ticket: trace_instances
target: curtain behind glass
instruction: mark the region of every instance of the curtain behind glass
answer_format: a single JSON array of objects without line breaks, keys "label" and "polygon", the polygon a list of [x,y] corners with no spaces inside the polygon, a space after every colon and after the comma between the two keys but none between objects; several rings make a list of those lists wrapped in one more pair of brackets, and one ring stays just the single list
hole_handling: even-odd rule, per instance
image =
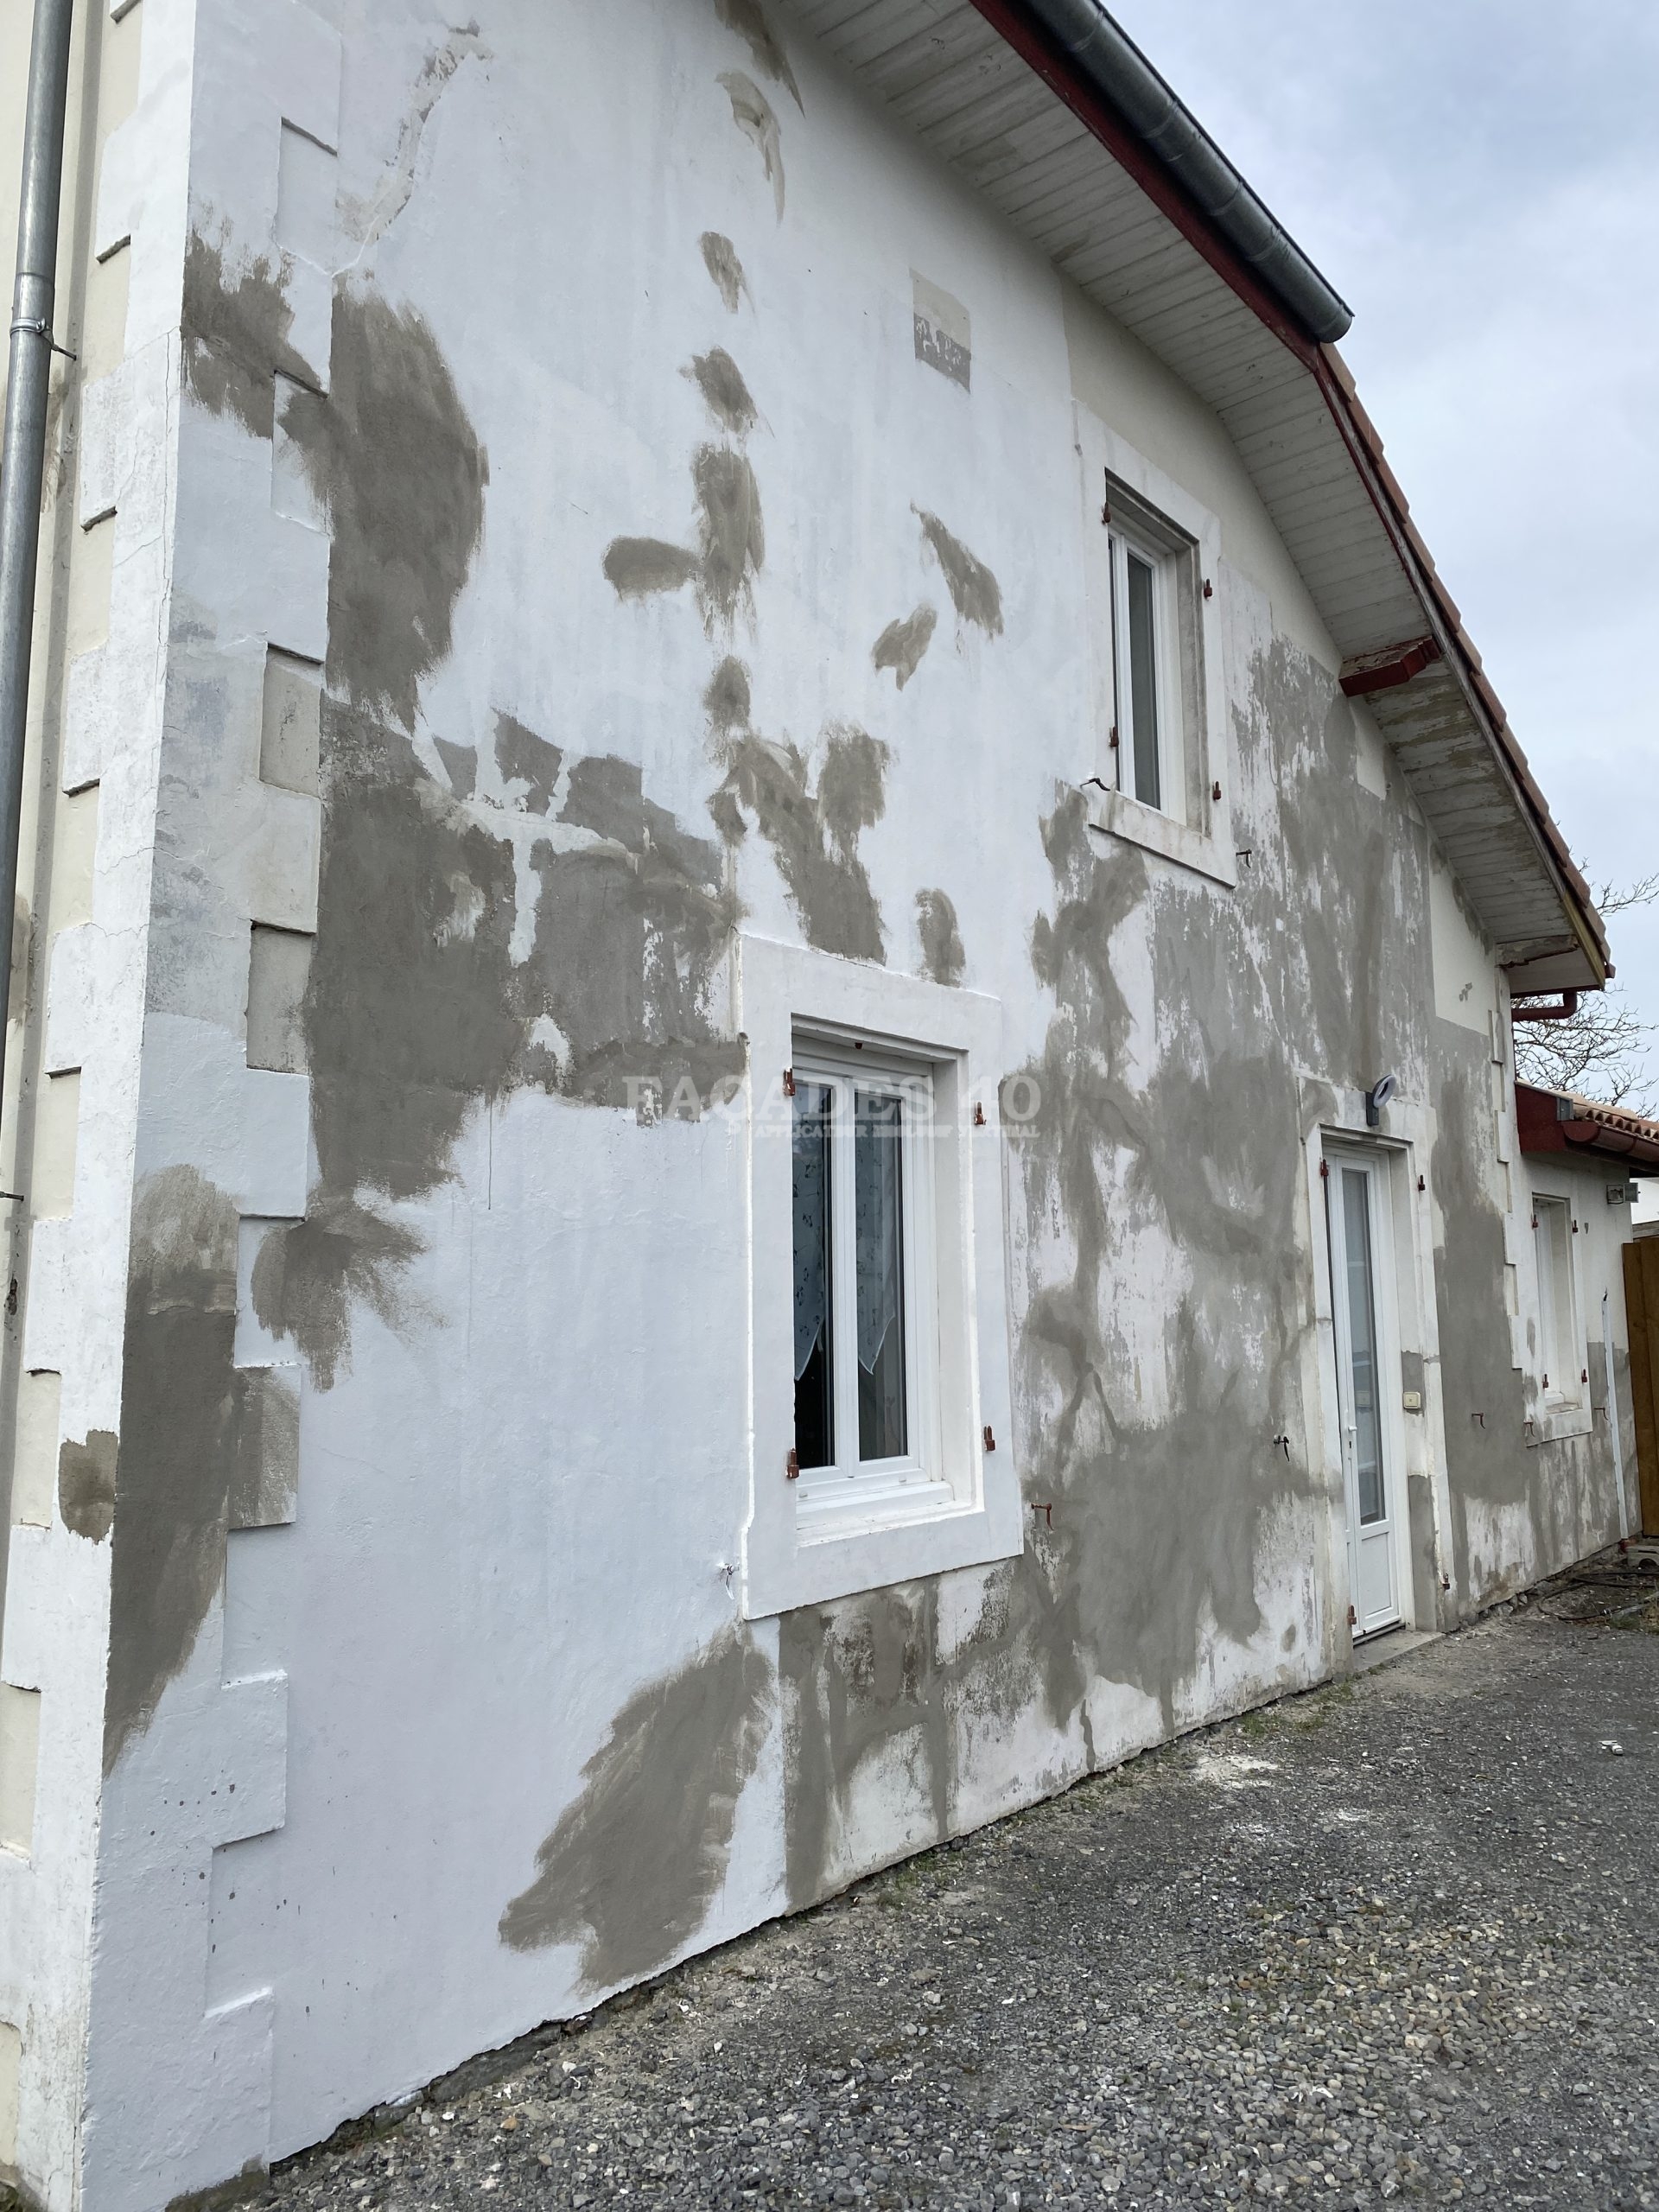
[{"label": "curtain behind glass", "polygon": [[901,1456],[906,1451],[902,1236],[902,1104],[897,1096],[861,1091],[855,1093],[855,1243],[860,1459],[881,1459]]}]

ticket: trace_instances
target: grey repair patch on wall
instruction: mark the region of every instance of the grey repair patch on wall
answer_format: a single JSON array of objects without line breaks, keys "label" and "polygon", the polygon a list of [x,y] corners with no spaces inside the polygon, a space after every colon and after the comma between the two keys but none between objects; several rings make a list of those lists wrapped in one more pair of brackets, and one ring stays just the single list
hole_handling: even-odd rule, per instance
[{"label": "grey repair patch on wall", "polygon": [[925,543],[938,564],[959,620],[976,625],[989,637],[1001,636],[1003,627],[1001,588],[995,575],[947,529],[936,515],[915,508]]},{"label": "grey repair patch on wall", "polygon": [[108,1536],[113,1518],[118,1440],[112,1432],[93,1429],[84,1440],[64,1440],[60,1446],[58,1464],[58,1500],[60,1516],[69,1531],[96,1544]]},{"label": "grey repair patch on wall", "polygon": [[308,405],[293,426],[307,474],[331,529],[327,681],[360,710],[389,714],[407,730],[414,727],[419,682],[449,658],[454,609],[482,535],[489,464],[428,324],[413,308],[396,309],[372,291],[343,288],[336,292],[333,315],[330,390],[324,403]]},{"label": "grey repair patch on wall", "polygon": [[293,316],[283,288],[283,264],[264,255],[235,257],[226,233],[216,242],[194,232],[188,241],[183,276],[181,331],[185,381],[194,397],[213,413],[234,416],[255,436],[273,436],[276,375],[302,386],[315,387],[321,380],[289,339]]},{"label": "grey repair patch on wall", "polygon": [[270,1369],[239,1369],[234,1365],[238,1217],[232,1200],[190,1166],[174,1166],[150,1176],[140,1186],[134,1204],[123,1374],[123,1429],[116,1461],[105,1759],[107,1773],[128,1740],[148,1726],[164,1689],[185,1665],[223,1581],[226,1529],[256,1522],[261,1501],[291,1490],[297,1433],[291,1383]]},{"label": "grey repair patch on wall", "polygon": [[[452,1149],[472,1111],[527,1084],[586,1104],[632,1110],[641,1080],[708,1101],[734,1091],[746,1066],[743,1044],[715,1020],[711,1002],[739,916],[716,840],[692,835],[645,796],[637,763],[584,754],[563,762],[567,796],[557,819],[581,838],[534,846],[535,925],[525,957],[512,957],[518,892],[512,848],[422,769],[407,734],[330,697],[326,721],[324,833],[316,944],[303,1012],[319,1178],[305,1221],[267,1238],[253,1269],[253,1305],[265,1325],[296,1340],[319,1388],[329,1388],[349,1361],[352,1313],[363,1306],[399,1333],[424,1318],[408,1296],[407,1272],[425,1247],[422,1232],[380,1206],[426,1198],[450,1178]],[[532,753],[521,724],[506,736],[509,759],[531,766],[537,798],[557,747]]]},{"label": "grey repair patch on wall", "polygon": [[919,274],[912,270],[914,352],[916,359],[968,391],[971,387],[971,348],[969,317],[966,307]]},{"label": "grey repair patch on wall", "polygon": [[435,734],[432,741],[454,797],[464,800],[472,798],[476,788],[478,767],[477,750],[475,747],[454,742]]},{"label": "grey repair patch on wall", "polygon": [[765,174],[772,187],[777,219],[781,223],[785,204],[785,181],[778,118],[765,95],[748,76],[741,71],[722,72],[718,80],[728,95],[734,124],[754,144],[761,157]]},{"label": "grey repair patch on wall", "polygon": [[[1015,1354],[1015,1450],[1027,1498],[1043,1502],[1021,1557],[992,1568],[955,1588],[946,1629],[937,1582],[904,1586],[785,1614],[779,1624],[787,1887],[791,1905],[807,1905],[855,1873],[845,1840],[876,1777],[902,1770],[921,1835],[948,1835],[976,1814],[961,1804],[963,1750],[1035,1717],[1096,1764],[1090,1690],[1101,1682],[1134,1686],[1173,1728],[1211,1651],[1262,1641],[1268,1590],[1330,1511],[1323,1468],[1307,1464],[1319,1414],[1302,1400],[1310,1325],[1301,1070],[1393,1053],[1404,1071],[1415,1065],[1400,1027],[1427,953],[1412,919],[1344,880],[1351,850],[1410,896],[1413,834],[1402,817],[1387,844],[1368,848],[1332,717],[1332,680],[1310,664],[1268,656],[1251,671],[1250,760],[1276,717],[1285,800],[1322,856],[1287,865],[1242,782],[1239,822],[1262,858],[1230,895],[1151,869],[1139,850],[1095,839],[1081,796],[1062,788],[1036,828],[1052,889],[1030,927],[1032,983],[1049,1011],[1040,1048],[1005,1086],[1010,1195],[1031,1269]],[[1132,1338],[1121,1293],[1150,1236],[1191,1258],[1150,1331]],[[1288,1687],[1319,1663],[1320,1606],[1312,1572],[1289,1618],[1274,1618],[1271,1665]],[[1330,931],[1353,976],[1345,1009],[1306,965],[1258,957],[1282,928],[1297,940]],[[747,680],[734,662],[722,669],[706,702],[716,739],[753,741]],[[1162,1027],[1149,1058],[1123,981],[1148,958]],[[1497,1291],[1471,1279],[1469,1300],[1498,1343]]]},{"label": "grey repair patch on wall", "polygon": [[727,772],[709,803],[716,823],[728,845],[741,844],[751,819],[770,848],[808,943],[819,950],[879,963],[886,959],[880,912],[857,846],[861,832],[882,817],[889,753],[886,745],[852,724],[830,724],[825,731],[815,789],[807,758],[796,744],[766,740],[751,727],[749,683],[741,664],[728,658],[716,671],[704,697],[715,750]]},{"label": "grey repair patch on wall", "polygon": [[524,811],[546,817],[552,803],[563,759],[562,749],[537,734],[515,717],[499,710],[495,716],[495,754],[497,767],[504,785],[520,784],[524,788],[521,804]]},{"label": "grey repair patch on wall", "polygon": [[535,1879],[506,1906],[499,1923],[502,1942],[525,1952],[564,1941],[581,1945],[582,1982],[594,1991],[635,1980],[664,1965],[696,1934],[724,1878],[741,1794],[759,1761],[775,1703],[771,1665],[743,1632],[728,1630],[677,1671],[645,1686],[615,1714],[607,1740],[582,1769],[582,1788],[537,1853]]},{"label": "grey repair patch on wall", "polygon": [[745,41],[756,67],[775,81],[785,85],[798,108],[804,108],[797,82],[781,44],[769,22],[760,0],[715,0],[716,10],[721,22]]},{"label": "grey repair patch on wall", "polygon": [[934,982],[954,988],[961,983],[965,964],[965,954],[953,902],[942,889],[930,888],[918,891],[915,900],[924,972]]},{"label": "grey repair patch on wall", "polygon": [[1438,1068],[1435,1135],[1429,1175],[1444,1233],[1434,1251],[1441,1395],[1452,1481],[1453,1580],[1459,1592],[1469,1587],[1474,1564],[1481,1569],[1475,1580],[1491,1578],[1506,1561],[1471,1562],[1466,1503],[1469,1496],[1499,1505],[1526,1504],[1533,1518],[1543,1558],[1569,1555],[1553,1544],[1546,1519],[1550,1488],[1537,1471],[1540,1455],[1520,1448],[1527,1411],[1525,1378],[1515,1364],[1507,1295],[1505,1221],[1481,1169],[1491,1146],[1491,1065],[1485,1041],[1442,1020],[1435,1025]]},{"label": "grey repair patch on wall", "polygon": [[699,245],[704,265],[728,313],[735,314],[748,289],[743,267],[731,240],[721,233],[706,231],[700,237]]},{"label": "grey repair patch on wall", "polygon": [[710,411],[726,429],[741,438],[753,428],[756,419],[755,404],[742,376],[732,357],[722,348],[714,347],[706,354],[696,356],[684,372],[696,384]]},{"label": "grey repair patch on wall", "polygon": [[[264,1326],[296,1344],[317,1388],[330,1388],[350,1362],[353,1313],[365,1309],[404,1334],[434,1320],[407,1281],[427,1242],[421,1227],[389,1210],[428,1198],[451,1178],[453,1147],[470,1114],[518,1086],[533,1085],[587,1104],[627,1109],[632,1081],[647,1074],[673,1090],[684,1076],[705,1100],[741,1081],[745,1049],[715,1005],[738,912],[717,838],[690,835],[644,794],[637,766],[554,746],[513,716],[497,718],[497,763],[531,813],[551,810],[556,777],[568,775],[567,842],[535,850],[532,930],[516,930],[521,888],[512,841],[493,830],[478,794],[475,746],[431,732],[443,777],[429,772],[413,743],[423,683],[452,652],[454,610],[483,541],[489,466],[450,369],[423,317],[348,282],[334,300],[330,391],[289,404],[283,420],[332,534],[319,775],[323,814],[317,931],[297,1014],[319,1173],[303,1222],[266,1236],[253,1269],[253,1305]],[[709,447],[696,457],[702,544],[690,559],[709,619],[736,607],[764,546],[747,460],[732,447]],[[197,327],[207,334],[256,330],[259,343],[201,340],[203,402],[239,414],[248,404],[245,384],[214,365],[256,359],[286,327],[286,304],[257,276],[252,316],[218,253],[196,257]],[[125,1706],[143,1707],[160,1659],[143,1666]]]},{"label": "grey repair patch on wall", "polygon": [[895,675],[896,688],[901,692],[918,666],[934,636],[938,618],[935,608],[925,603],[918,606],[910,615],[893,620],[884,628],[872,649],[872,663],[878,672],[891,670]]},{"label": "grey repair patch on wall", "polygon": [[624,537],[612,540],[603,557],[603,573],[620,598],[632,599],[671,593],[693,583],[707,630],[729,629],[740,611],[752,608],[752,579],[765,563],[765,536],[759,488],[748,459],[733,448],[707,445],[694,455],[691,470],[697,513],[698,545],[695,550],[654,538]]}]

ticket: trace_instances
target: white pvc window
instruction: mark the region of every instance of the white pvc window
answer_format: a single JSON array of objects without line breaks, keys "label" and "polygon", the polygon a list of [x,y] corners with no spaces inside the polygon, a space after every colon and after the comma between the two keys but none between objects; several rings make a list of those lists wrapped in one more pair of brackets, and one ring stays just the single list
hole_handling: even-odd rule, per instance
[{"label": "white pvc window", "polygon": [[937,1364],[938,1332],[932,1184],[933,1081],[926,1065],[885,1060],[861,1048],[798,1041],[792,1072],[791,1142],[795,1452],[803,1507],[845,1499],[848,1484],[899,1492],[938,1480]]},{"label": "white pvc window", "polygon": [[1110,530],[1111,600],[1115,719],[1118,787],[1141,804],[1184,819],[1185,765],[1181,741],[1181,698],[1174,563],[1170,555],[1115,525]]},{"label": "white pvc window", "polygon": [[1580,1344],[1572,1243],[1573,1230],[1568,1202],[1562,1198],[1534,1195],[1534,1235],[1540,1310],[1538,1353],[1544,1399],[1548,1406],[1569,1406],[1578,1402],[1580,1394]]}]

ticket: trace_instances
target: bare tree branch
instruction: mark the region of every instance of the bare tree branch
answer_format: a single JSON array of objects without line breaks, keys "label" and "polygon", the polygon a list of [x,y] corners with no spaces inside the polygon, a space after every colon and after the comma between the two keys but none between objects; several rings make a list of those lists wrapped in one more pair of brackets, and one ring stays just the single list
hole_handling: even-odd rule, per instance
[{"label": "bare tree branch", "polygon": [[[1542,1088],[1573,1093],[1645,1115],[1656,1111],[1654,1091],[1643,1065],[1652,1040],[1659,1035],[1659,1026],[1639,1017],[1617,984],[1603,992],[1582,994],[1572,1017],[1546,1024],[1517,1020],[1514,1031],[1516,1073],[1519,1080]],[[1604,882],[1593,893],[1596,906],[1604,917],[1659,901],[1659,872],[1627,885]]]},{"label": "bare tree branch", "polygon": [[1594,903],[1604,918],[1659,899],[1659,871],[1624,887],[1607,881],[1594,891]]},{"label": "bare tree branch", "polygon": [[1566,1020],[1543,1024],[1517,1020],[1515,1029],[1515,1066],[1519,1080],[1546,1089],[1575,1093],[1641,1113],[1652,1111],[1652,1090],[1644,1078],[1643,1059],[1649,1044],[1659,1030],[1637,1015],[1616,986],[1605,992],[1581,995],[1576,1013]]}]

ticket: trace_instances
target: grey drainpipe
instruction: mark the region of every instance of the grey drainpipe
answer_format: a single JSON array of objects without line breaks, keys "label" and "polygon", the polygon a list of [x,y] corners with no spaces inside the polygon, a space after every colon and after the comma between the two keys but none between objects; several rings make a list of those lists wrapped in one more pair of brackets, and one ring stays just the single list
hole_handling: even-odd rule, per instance
[{"label": "grey drainpipe", "polygon": [[1177,181],[1269,290],[1285,304],[1314,339],[1332,343],[1347,333],[1352,312],[1276,220],[1120,27],[1095,0],[1023,0],[1024,10],[1070,54],[1082,74]]},{"label": "grey drainpipe", "polygon": [[[0,451],[0,939],[10,952],[16,899],[29,680],[45,453],[73,0],[35,0],[23,144],[16,269],[10,327],[3,448]],[[4,1023],[0,1020],[0,1088],[4,1079]],[[9,990],[10,958],[3,972]]]},{"label": "grey drainpipe", "polygon": [[[0,448],[0,995],[9,1001],[18,867],[27,721],[51,361],[73,0],[35,0],[22,152],[17,256],[10,337],[3,442]],[[0,1460],[0,1622],[4,1618],[13,1465],[9,1451]],[[7,1007],[0,1007],[0,1091],[4,1083]]]}]

